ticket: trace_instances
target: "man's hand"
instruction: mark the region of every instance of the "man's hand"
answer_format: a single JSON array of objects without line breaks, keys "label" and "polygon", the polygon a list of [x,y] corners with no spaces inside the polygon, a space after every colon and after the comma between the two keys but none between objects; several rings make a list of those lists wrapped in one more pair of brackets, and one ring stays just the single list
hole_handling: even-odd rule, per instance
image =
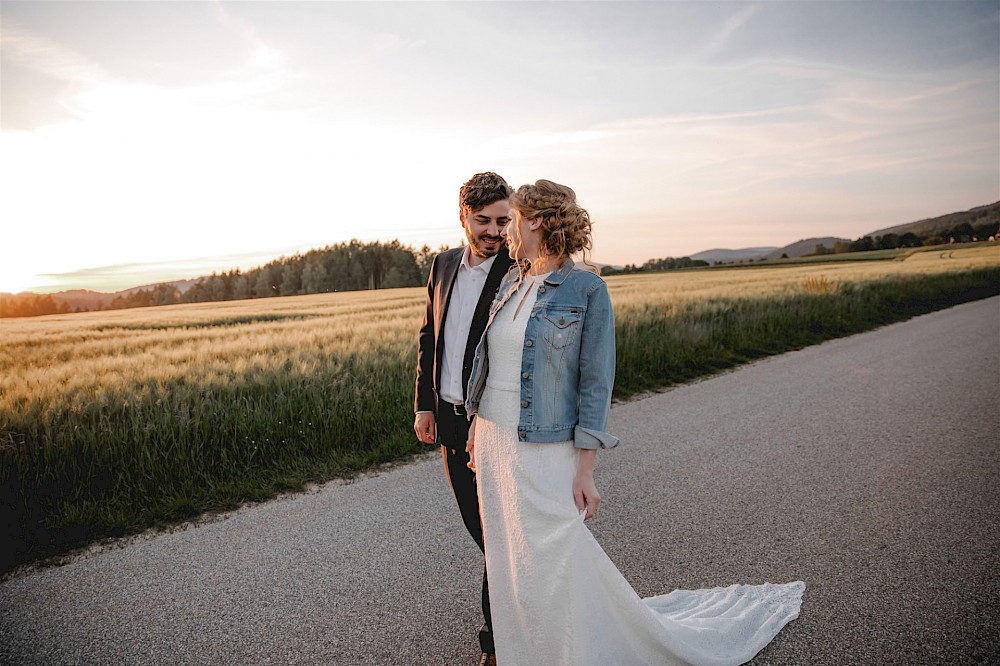
[{"label": "man's hand", "polygon": [[426,444],[434,444],[436,440],[436,421],[433,412],[420,412],[415,415],[414,428],[418,440]]}]

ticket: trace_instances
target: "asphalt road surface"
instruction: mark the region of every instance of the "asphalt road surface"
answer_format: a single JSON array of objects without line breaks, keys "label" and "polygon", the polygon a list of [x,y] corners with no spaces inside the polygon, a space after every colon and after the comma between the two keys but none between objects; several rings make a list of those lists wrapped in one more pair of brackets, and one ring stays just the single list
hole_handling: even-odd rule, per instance
[{"label": "asphalt road surface", "polygon": [[[600,453],[597,480],[605,501],[591,529],[640,595],[742,582],[805,580],[807,587],[801,614],[752,663],[757,665],[960,664],[1000,663],[1000,298],[992,298],[778,357],[613,409],[610,428],[624,440],[620,449]],[[0,664],[476,664],[480,554],[464,530],[443,476],[440,459],[431,455],[377,474],[243,509],[206,524],[143,538],[56,567],[18,576],[0,584]]]}]

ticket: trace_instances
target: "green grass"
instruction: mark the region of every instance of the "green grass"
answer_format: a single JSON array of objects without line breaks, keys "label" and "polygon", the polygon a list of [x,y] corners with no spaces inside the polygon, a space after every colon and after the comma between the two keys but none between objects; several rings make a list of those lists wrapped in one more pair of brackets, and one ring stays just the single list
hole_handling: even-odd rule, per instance
[{"label": "green grass", "polygon": [[667,318],[649,310],[618,322],[616,397],[623,398],[690,380],[763,357],[798,349],[827,340],[852,334],[960,303],[1000,293],[1000,268],[985,268],[961,273],[893,277],[877,281],[839,284],[816,280],[812,291],[762,298],[720,298],[686,302]]},{"label": "green grass", "polygon": [[[192,306],[107,315],[121,320],[56,318],[26,323],[21,337],[4,330],[6,348],[0,363],[9,380],[0,386],[0,522],[5,538],[0,551],[0,572],[104,537],[127,534],[296,489],[426,450],[412,435],[412,386],[421,289],[382,295],[305,297],[269,303],[283,312],[243,312],[261,304],[225,305],[238,316],[219,317],[219,308]],[[1000,292],[1000,266],[996,264],[947,272],[846,280],[794,271],[768,293],[711,291],[705,297],[671,298],[669,285],[690,292],[698,275],[624,278],[611,284],[617,317],[618,363],[615,397],[619,399],[680,383],[749,361]],[[746,271],[733,271],[744,286]]]},{"label": "green grass", "polygon": [[362,354],[328,358],[328,363],[305,374],[285,365],[215,384],[190,386],[184,379],[150,384],[126,395],[107,394],[82,406],[28,410],[18,424],[8,424],[8,444],[0,461],[0,517],[7,540],[0,570],[27,559],[55,554],[99,537],[120,535],[183,519],[211,509],[230,508],[244,501],[267,499],[277,492],[302,488],[305,483],[339,477],[425,449],[405,426],[412,421],[412,362],[373,347]]},{"label": "green grass", "polygon": [[894,259],[907,254],[912,249],[900,248],[898,249],[878,250],[833,254],[771,259],[757,263],[757,265],[784,265],[807,264],[848,261],[846,262],[869,261],[881,261]]}]

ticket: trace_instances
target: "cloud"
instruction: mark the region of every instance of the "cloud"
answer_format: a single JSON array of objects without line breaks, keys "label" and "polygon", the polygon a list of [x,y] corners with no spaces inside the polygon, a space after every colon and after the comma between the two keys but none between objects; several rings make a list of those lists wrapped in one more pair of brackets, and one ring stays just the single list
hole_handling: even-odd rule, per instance
[{"label": "cloud", "polygon": [[73,95],[110,79],[104,70],[77,52],[59,43],[31,31],[10,17],[4,17],[0,34],[0,56],[3,72],[3,85],[0,89],[0,112],[5,130],[31,130],[50,123],[77,117],[80,111],[73,106]]},{"label": "cloud", "polygon": [[287,256],[310,248],[295,246],[264,251],[209,256],[171,261],[140,263],[134,262],[83,268],[70,271],[38,274],[42,284],[32,289],[39,292],[54,291],[82,285],[95,290],[118,291],[125,285],[132,287],[204,276],[215,272],[236,269],[245,270],[263,265],[281,256]]},{"label": "cloud", "polygon": [[3,56],[26,67],[33,69],[51,77],[67,81],[82,82],[102,81],[108,77],[104,71],[78,53],[52,40],[32,32],[11,17],[4,17],[0,39],[3,49]]},{"label": "cloud", "polygon": [[722,52],[730,41],[734,34],[741,30],[760,9],[758,5],[750,4],[729,17],[702,50],[698,52],[695,61],[702,61],[709,60]]},{"label": "cloud", "polygon": [[[222,30],[237,37],[235,44],[222,39],[215,27],[212,42],[231,52],[243,43],[244,51],[239,59],[223,64],[216,52],[213,66],[196,67],[186,58],[171,58],[165,41],[161,40],[141,59],[126,61],[104,55],[105,63],[111,70],[56,39],[37,33],[16,19],[4,15],[1,34],[4,77],[2,92],[3,129],[33,130],[60,120],[77,119],[146,124],[168,122],[171,115],[191,119],[210,113],[212,107],[216,115],[236,106],[247,108],[279,103],[274,95],[288,79],[283,52],[264,42],[250,23],[233,15],[220,3],[215,3],[215,15]],[[198,19],[182,13],[164,15],[164,20],[193,21]],[[152,21],[156,16],[144,12],[143,21]],[[97,52],[91,43],[91,56]]]},{"label": "cloud", "polygon": [[214,5],[215,12],[221,26],[227,30],[239,36],[246,45],[249,51],[248,62],[252,67],[276,70],[282,69],[285,59],[283,52],[269,44],[259,37],[256,27],[248,21],[232,14],[220,0],[215,0]]},{"label": "cloud", "polygon": [[814,109],[816,105],[797,105],[742,112],[718,113],[679,113],[656,117],[630,118],[612,121],[597,125],[595,129],[606,133],[621,132],[648,131],[667,126],[680,125],[694,125],[706,123],[717,123],[738,120],[758,119],[795,114]]},{"label": "cloud", "polygon": [[596,141],[612,136],[612,132],[599,128],[582,130],[556,131],[541,131],[523,132],[500,137],[487,143],[488,149],[509,152],[533,151],[549,149],[555,147],[572,145]]},{"label": "cloud", "polygon": [[366,50],[366,55],[378,58],[398,55],[409,50],[422,47],[425,43],[424,40],[416,40],[406,39],[396,34],[387,32],[379,32],[374,37]]}]

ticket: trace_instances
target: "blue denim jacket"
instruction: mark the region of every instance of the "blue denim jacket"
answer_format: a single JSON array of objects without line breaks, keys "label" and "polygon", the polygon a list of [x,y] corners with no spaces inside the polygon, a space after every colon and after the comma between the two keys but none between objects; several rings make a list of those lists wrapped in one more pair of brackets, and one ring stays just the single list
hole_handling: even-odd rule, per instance
[{"label": "blue denim jacket", "polygon": [[[585,449],[612,448],[619,444],[619,439],[605,432],[610,409],[616,357],[614,317],[606,283],[597,275],[576,267],[572,260],[568,259],[559,269],[550,274],[538,288],[537,298],[527,323],[521,361],[520,416],[517,430],[519,440],[527,442],[555,442],[573,440],[576,447]],[[467,393],[466,408],[470,417],[478,412],[488,373],[487,334],[496,314],[518,289],[518,270],[515,265],[506,275],[491,306],[486,329],[476,349]]]}]

